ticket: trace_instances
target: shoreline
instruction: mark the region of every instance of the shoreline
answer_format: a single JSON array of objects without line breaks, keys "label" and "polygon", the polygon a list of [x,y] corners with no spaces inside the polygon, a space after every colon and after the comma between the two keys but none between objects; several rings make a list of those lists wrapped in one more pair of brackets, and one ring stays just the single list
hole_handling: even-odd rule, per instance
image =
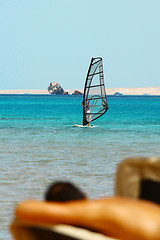
[{"label": "shoreline", "polygon": [[[108,88],[106,89],[107,95],[114,95],[116,92],[121,93],[123,94],[121,95],[147,95],[145,96],[152,95],[159,96],[160,94],[160,87],[145,87],[143,88]],[[45,94],[45,95],[49,94],[48,90],[32,89],[18,89],[14,90],[0,90],[0,94]],[[83,89],[67,89],[64,91],[68,91],[70,95],[71,94],[76,90],[77,90],[83,93]]]}]

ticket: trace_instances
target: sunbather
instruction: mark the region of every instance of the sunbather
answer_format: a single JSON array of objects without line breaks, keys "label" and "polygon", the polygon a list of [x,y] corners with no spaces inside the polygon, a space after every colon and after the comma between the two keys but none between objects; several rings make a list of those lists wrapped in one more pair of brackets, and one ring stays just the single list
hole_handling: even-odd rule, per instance
[{"label": "sunbather", "polygon": [[85,226],[83,227],[91,228],[108,236],[114,237],[118,239],[125,240],[160,240],[160,205],[148,201],[142,200],[132,200],[127,198],[119,197],[113,197],[111,198],[107,198],[95,200],[79,200],[62,203],[55,203],[51,202],[39,201],[33,200],[20,203],[17,207],[15,213],[16,217],[20,220],[26,221],[30,223],[55,224],[59,223],[62,224],[67,224]]}]

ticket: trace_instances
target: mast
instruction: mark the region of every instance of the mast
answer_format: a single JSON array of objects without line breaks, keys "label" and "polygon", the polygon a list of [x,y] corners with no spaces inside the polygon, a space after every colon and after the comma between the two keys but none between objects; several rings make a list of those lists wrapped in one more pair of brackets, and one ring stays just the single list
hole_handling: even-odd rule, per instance
[{"label": "mast", "polygon": [[103,66],[102,60],[101,56],[96,58],[92,58],[90,64],[87,75],[84,88],[83,103],[82,102],[83,108],[83,125],[86,125],[91,122],[102,116],[108,109],[108,105],[106,95],[105,87],[104,83]]}]

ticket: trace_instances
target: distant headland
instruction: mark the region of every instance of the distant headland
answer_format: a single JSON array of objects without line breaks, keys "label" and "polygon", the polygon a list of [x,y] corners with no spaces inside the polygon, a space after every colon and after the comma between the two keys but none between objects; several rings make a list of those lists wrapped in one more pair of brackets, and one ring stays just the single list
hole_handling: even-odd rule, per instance
[{"label": "distant headland", "polygon": [[[123,95],[142,95],[146,96],[151,95],[160,96],[160,87],[145,87],[143,88],[108,88],[106,89],[107,95],[114,95],[115,93],[119,93]],[[38,89],[18,89],[16,90],[0,90],[0,94],[43,94],[50,94],[47,88],[42,90]],[[83,95],[83,89],[67,89],[63,92],[68,92],[68,95],[72,95],[75,91],[78,91],[82,93]]]}]

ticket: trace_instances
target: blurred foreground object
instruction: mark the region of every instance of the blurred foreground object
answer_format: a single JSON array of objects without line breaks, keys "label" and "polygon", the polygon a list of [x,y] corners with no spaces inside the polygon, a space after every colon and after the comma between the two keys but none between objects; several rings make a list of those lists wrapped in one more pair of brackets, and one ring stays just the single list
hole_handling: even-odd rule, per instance
[{"label": "blurred foreground object", "polygon": [[128,197],[134,199],[139,198],[144,199],[160,204],[160,157],[152,157],[148,158],[140,157],[134,157],[132,158],[128,158],[121,162],[118,167],[116,175],[115,186],[115,195],[120,196]]}]

